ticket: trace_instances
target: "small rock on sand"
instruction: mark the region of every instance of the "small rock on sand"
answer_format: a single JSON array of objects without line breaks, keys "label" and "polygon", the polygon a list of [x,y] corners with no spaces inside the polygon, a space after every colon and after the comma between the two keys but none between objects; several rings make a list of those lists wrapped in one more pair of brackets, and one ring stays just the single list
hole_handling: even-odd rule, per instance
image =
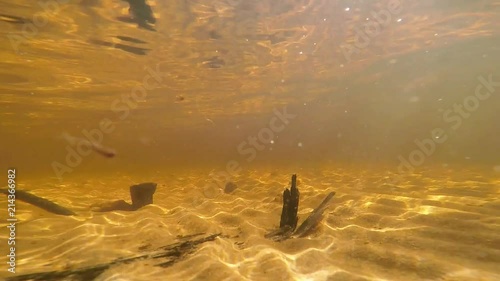
[{"label": "small rock on sand", "polygon": [[227,182],[225,186],[224,191],[226,193],[230,193],[237,189],[237,185],[235,183],[231,182]]}]

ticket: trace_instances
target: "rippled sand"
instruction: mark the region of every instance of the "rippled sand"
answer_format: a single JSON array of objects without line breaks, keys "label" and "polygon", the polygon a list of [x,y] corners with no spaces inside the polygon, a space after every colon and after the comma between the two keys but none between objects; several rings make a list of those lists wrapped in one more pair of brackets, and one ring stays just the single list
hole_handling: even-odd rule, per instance
[{"label": "rippled sand", "polygon": [[[500,280],[500,224],[499,175],[493,173],[483,174],[462,170],[427,171],[402,177],[391,183],[386,182],[395,177],[389,173],[370,171],[327,168],[320,170],[282,170],[245,172],[232,180],[239,186],[233,193],[227,194],[206,188],[208,172],[202,171],[174,175],[132,176],[119,175],[60,183],[53,180],[32,180],[21,183],[19,188],[53,200],[77,212],[79,216],[67,217],[54,215],[18,201],[18,218],[22,221],[18,225],[18,272],[22,274],[56,270],[71,269],[108,262],[117,258],[133,256],[178,241],[177,235],[222,233],[227,236],[201,245],[193,254],[169,267],[163,268],[155,266],[160,260],[135,262],[110,268],[96,280]],[[275,243],[264,238],[265,233],[278,227],[281,208],[281,195],[283,188],[289,184],[291,174],[297,172],[301,197],[299,211],[299,224],[318,205],[330,190],[336,194],[319,230],[307,238],[294,239]],[[94,203],[119,199],[130,200],[128,188],[131,184],[155,180],[158,184],[154,204],[134,212],[92,213],[88,207]],[[1,231],[1,241],[6,241],[5,231]],[[2,196],[0,204],[6,206],[6,199]],[[10,276],[3,269],[0,276]]]}]

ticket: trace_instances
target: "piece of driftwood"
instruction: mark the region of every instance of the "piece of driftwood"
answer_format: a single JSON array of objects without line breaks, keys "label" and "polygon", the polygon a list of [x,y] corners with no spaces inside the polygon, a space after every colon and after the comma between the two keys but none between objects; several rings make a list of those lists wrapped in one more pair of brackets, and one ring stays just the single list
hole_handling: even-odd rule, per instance
[{"label": "piece of driftwood", "polygon": [[[51,201],[22,190],[16,189],[15,192],[15,199],[31,204],[47,211],[55,214],[69,216],[77,214],[74,212]],[[7,188],[0,188],[0,192],[7,195],[11,195],[10,194]]]},{"label": "piece of driftwood", "polygon": [[331,200],[335,194],[335,192],[330,192],[324,199],[317,208],[313,210],[313,211],[299,227],[293,234],[292,236],[297,237],[303,237],[311,233],[318,225],[323,218],[323,214],[326,209],[329,205]]},{"label": "piece of driftwood", "polygon": [[119,210],[126,211],[133,211],[137,210],[142,207],[153,203],[153,196],[156,190],[157,184],[155,183],[142,183],[137,185],[132,185],[130,188],[130,192],[132,204],[128,203],[123,200],[112,201],[93,205],[92,207],[94,211],[101,212],[115,211]]},{"label": "piece of driftwood", "polygon": [[102,264],[76,269],[60,271],[54,271],[44,272],[22,275],[12,277],[5,279],[8,281],[45,281],[49,280],[54,281],[61,280],[84,281],[90,281],[94,280],[100,275],[113,266],[130,263],[143,260],[148,260],[165,259],[153,266],[165,267],[169,267],[183,258],[187,255],[194,252],[198,245],[206,242],[213,241],[222,234],[218,233],[197,239],[179,242],[161,247],[147,254],[131,257],[117,259],[108,263]]},{"label": "piece of driftwood", "polygon": [[296,231],[298,219],[297,212],[298,214],[298,209],[300,193],[296,185],[296,177],[295,173],[292,177],[291,187],[283,192],[283,206],[281,216],[279,229],[266,234],[265,237],[276,241],[281,241],[290,238],[303,237],[311,233],[319,224],[323,217],[323,213],[329,205],[331,200],[335,194],[335,192],[330,192],[321,203],[306,219]]},{"label": "piece of driftwood", "polygon": [[291,229],[292,231],[296,228],[298,220],[298,216],[297,216],[300,194],[296,185],[296,174],[292,175],[291,188],[289,189],[285,189],[283,193],[283,205],[281,217],[280,222],[280,228],[286,227]]}]

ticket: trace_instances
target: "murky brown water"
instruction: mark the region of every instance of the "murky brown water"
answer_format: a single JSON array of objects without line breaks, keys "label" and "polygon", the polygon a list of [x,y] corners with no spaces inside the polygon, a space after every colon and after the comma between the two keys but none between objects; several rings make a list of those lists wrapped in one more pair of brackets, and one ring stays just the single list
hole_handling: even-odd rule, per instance
[{"label": "murky brown water", "polygon": [[[142,254],[180,240],[179,235],[223,233],[215,241],[205,243],[168,268],[154,266],[162,261],[145,260],[109,267],[97,280],[500,280],[500,221],[500,128],[497,121],[500,86],[500,1],[327,1],[139,1],[45,1],[36,4],[30,1],[0,2],[0,167],[5,173],[3,186],[7,185],[7,168],[16,168],[17,188],[51,200],[77,212],[76,216],[58,216],[16,200],[16,274],[11,274],[3,261],[0,276],[7,279],[24,274],[82,268]],[[331,190],[337,192],[318,230],[308,237],[276,242],[264,238],[264,234],[278,227],[281,208],[281,194],[295,172],[299,176],[301,222]],[[128,187],[134,183],[158,182],[153,204],[132,212],[93,213],[91,204],[129,198]],[[65,133],[90,140],[117,153],[111,158],[71,146],[61,136]],[[7,226],[7,197],[0,197],[0,250],[3,257],[9,253]],[[229,180],[239,187],[228,195],[219,190]]]}]

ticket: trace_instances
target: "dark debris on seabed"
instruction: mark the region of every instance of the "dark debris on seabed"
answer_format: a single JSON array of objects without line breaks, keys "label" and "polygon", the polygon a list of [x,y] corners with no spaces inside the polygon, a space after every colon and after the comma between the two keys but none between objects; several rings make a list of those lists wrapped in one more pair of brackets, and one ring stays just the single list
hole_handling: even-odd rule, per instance
[{"label": "dark debris on seabed", "polygon": [[95,280],[99,276],[107,270],[114,266],[145,260],[152,260],[163,259],[154,266],[163,267],[169,267],[187,255],[194,252],[200,244],[207,242],[213,241],[222,234],[219,233],[210,235],[204,237],[163,246],[150,253],[127,258],[116,259],[111,262],[77,269],[58,271],[52,271],[29,274],[12,277],[5,279],[8,281],[46,281],[50,280],[56,281],[60,280],[87,281]]},{"label": "dark debris on seabed", "polygon": [[[213,241],[219,237],[231,238],[220,233],[212,234],[199,233],[187,236],[178,236],[178,242],[160,247],[144,254],[116,259],[110,262],[91,266],[68,270],[41,272],[15,276],[5,279],[9,281],[23,281],[32,280],[36,281],[57,280],[68,280],[85,281],[94,280],[111,267],[122,264],[127,264],[143,260],[159,260],[154,266],[163,267],[171,266],[188,255],[194,253],[199,245]],[[265,235],[266,238],[279,242],[287,239],[305,237],[315,230],[321,221],[323,213],[329,205],[336,192],[330,192],[321,203],[304,221],[297,229],[300,193],[297,187],[297,177],[294,173],[291,182],[291,187],[284,190],[283,195],[283,204],[279,228]],[[135,211],[145,206],[153,203],[153,195],[158,184],[149,182],[130,186],[130,191],[132,203],[128,203],[123,200],[112,201],[92,206],[94,211],[104,212],[111,211]],[[19,199],[58,215],[77,215],[74,212],[44,198],[19,190],[17,194],[21,195]],[[225,193],[230,193],[237,189],[237,185],[232,182],[228,182],[225,187]],[[5,189],[0,189],[0,193],[4,193]],[[147,250],[148,246],[141,250]]]},{"label": "dark debris on seabed", "polygon": [[283,204],[279,229],[272,231],[264,236],[275,241],[281,241],[292,238],[298,238],[307,236],[317,228],[323,217],[324,212],[330,204],[335,192],[330,192],[324,199],[319,206],[315,208],[302,224],[297,229],[298,217],[298,209],[300,193],[297,187],[297,177],[294,173],[292,177],[291,185],[290,189],[285,189],[283,193]]}]

